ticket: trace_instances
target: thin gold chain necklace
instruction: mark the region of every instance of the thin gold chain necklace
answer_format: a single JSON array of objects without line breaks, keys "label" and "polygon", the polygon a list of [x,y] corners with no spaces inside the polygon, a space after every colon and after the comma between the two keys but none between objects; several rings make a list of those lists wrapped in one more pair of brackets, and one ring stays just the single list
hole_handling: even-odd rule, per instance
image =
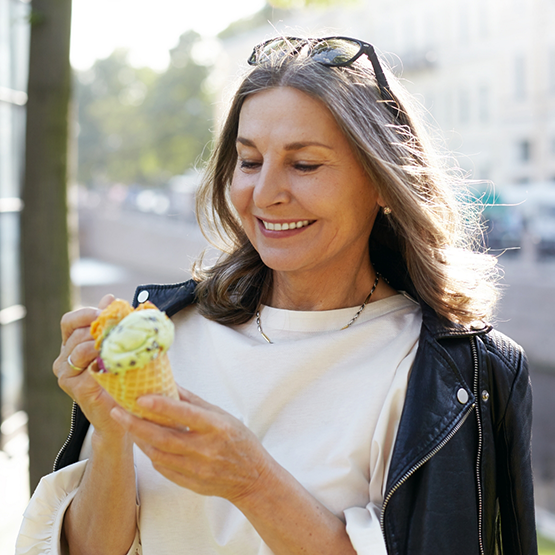
[{"label": "thin gold chain necklace", "polygon": [[[349,328],[358,318],[370,300],[371,297],[378,285],[380,276],[379,274],[376,274],[376,278],[372,287],[368,295],[353,317],[344,327],[340,328],[342,330]],[[257,310],[256,315],[256,323],[258,331],[268,344],[272,344],[273,343],[270,339],[264,332],[261,325],[260,316],[260,312],[261,311]]]}]

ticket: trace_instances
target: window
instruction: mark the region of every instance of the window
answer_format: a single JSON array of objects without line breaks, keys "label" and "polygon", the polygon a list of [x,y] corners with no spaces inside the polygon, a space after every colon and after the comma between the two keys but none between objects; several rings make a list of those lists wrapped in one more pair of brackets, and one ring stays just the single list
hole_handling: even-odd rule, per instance
[{"label": "window", "polygon": [[547,72],[548,82],[548,90],[550,94],[555,96],[555,46],[552,46],[548,53],[548,68]]},{"label": "window", "polygon": [[526,99],[527,92],[526,81],[526,61],[524,55],[516,55],[514,62],[514,92],[516,101],[521,101]]},{"label": "window", "polygon": [[462,124],[469,124],[471,117],[471,105],[469,91],[465,89],[461,89],[459,92],[459,122]]},{"label": "window", "polygon": [[458,16],[459,34],[460,43],[464,45],[469,43],[470,39],[470,25],[469,8],[467,4],[461,3]]},{"label": "window", "polygon": [[532,157],[532,149],[531,142],[526,139],[518,142],[517,145],[517,152],[518,160],[525,163],[530,161]]},{"label": "window", "polygon": [[490,11],[487,0],[483,0],[477,7],[479,13],[478,16],[478,30],[480,38],[485,39],[489,38],[490,32]]},{"label": "window", "polygon": [[28,19],[31,4],[21,0],[0,0],[0,416],[7,417],[21,408],[22,364],[22,319],[26,312],[21,303],[19,267],[19,219],[22,206],[19,197],[22,177],[24,138],[27,63],[29,30]]},{"label": "window", "polygon": [[478,109],[478,113],[480,123],[485,123],[489,122],[490,118],[490,97],[489,90],[488,86],[484,85],[479,88],[478,95],[479,100]]}]

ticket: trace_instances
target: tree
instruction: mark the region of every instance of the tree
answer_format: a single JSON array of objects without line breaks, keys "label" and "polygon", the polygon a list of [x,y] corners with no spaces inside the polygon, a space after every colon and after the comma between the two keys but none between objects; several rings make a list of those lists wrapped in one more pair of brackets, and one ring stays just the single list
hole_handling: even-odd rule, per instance
[{"label": "tree", "polygon": [[71,73],[69,59],[71,0],[32,0],[26,140],[26,153],[21,238],[24,300],[26,305],[24,363],[26,409],[29,416],[30,470],[31,490],[35,487],[41,476],[51,471],[56,452],[62,444],[69,427],[70,400],[58,387],[52,372],[52,364],[59,352],[60,338],[60,317],[71,307],[68,242],[67,190],[67,167],[68,121]]},{"label": "tree", "polygon": [[344,5],[348,3],[352,3],[359,0],[268,0],[268,4],[274,8],[285,9],[291,9],[307,7],[328,7],[336,5]]},{"label": "tree", "polygon": [[156,72],[148,68],[137,69],[129,65],[127,50],[118,49],[105,59],[97,61],[89,71],[77,74],[76,83],[76,100],[78,108],[79,135],[78,140],[78,178],[80,182],[88,183],[109,182],[124,182],[145,181],[144,159],[148,157],[148,148],[150,136],[144,112],[144,99],[158,77]]},{"label": "tree", "polygon": [[146,100],[153,146],[159,166],[172,175],[183,173],[192,166],[212,137],[211,125],[213,116],[210,96],[203,87],[210,71],[209,67],[196,63],[193,54],[194,47],[200,42],[200,37],[195,31],[189,31],[180,36],[178,45],[170,51],[171,59],[169,68],[157,81],[151,95]]},{"label": "tree", "polygon": [[204,86],[211,68],[194,61],[193,50],[201,41],[199,34],[189,31],[181,36],[178,44],[171,52],[171,63],[167,70],[160,74],[149,68],[137,68],[130,66],[126,50],[116,50],[107,58],[96,62],[90,71],[77,74],[77,95],[79,127],[79,181],[88,184],[121,182],[127,184],[137,183],[150,186],[162,185],[172,175],[183,173],[193,165],[211,138],[212,111],[211,100]]}]

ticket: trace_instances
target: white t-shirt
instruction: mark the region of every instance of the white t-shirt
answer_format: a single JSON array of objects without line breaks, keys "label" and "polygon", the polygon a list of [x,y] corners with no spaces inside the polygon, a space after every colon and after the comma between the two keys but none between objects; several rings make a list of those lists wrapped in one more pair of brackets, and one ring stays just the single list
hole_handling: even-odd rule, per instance
[{"label": "white t-shirt", "polygon": [[[390,459],[405,398],[410,369],[416,353],[421,324],[420,306],[401,294],[368,304],[352,327],[341,330],[351,319],[359,307],[328,311],[302,312],[264,307],[261,312],[262,329],[274,344],[266,343],[253,320],[243,326],[227,327],[200,317],[195,306],[188,307],[173,318],[177,333],[169,354],[177,383],[235,416],[254,432],[269,453],[327,508],[346,523],[347,532],[358,555],[387,555],[379,518]],[[139,533],[129,554],[156,555],[268,555],[272,553],[240,511],[223,498],[202,496],[174,484],[153,469],[150,460],[135,446],[137,476]],[[80,483],[87,461],[81,461],[43,478],[26,511],[15,554],[61,553],[59,543],[63,516]],[[90,451],[90,430],[81,453],[84,459]]]},{"label": "white t-shirt", "polygon": [[[290,311],[265,307],[261,310],[261,322],[264,332],[274,343],[269,345],[260,334],[254,320],[232,329],[201,317],[193,305],[175,317],[176,337],[169,354],[177,383],[230,413],[252,430],[270,454],[328,509],[347,523],[347,531],[358,553],[372,555],[386,552],[378,519],[387,469],[404,401],[407,381],[416,350],[421,324],[420,306],[401,294],[368,305],[350,328],[343,330],[358,308],[311,312]],[[204,497],[173,484],[153,469],[149,459],[137,449],[138,489],[141,506],[139,524],[144,555],[172,555],[176,553],[242,555],[259,555],[271,553],[244,515],[228,501],[217,497]]]}]

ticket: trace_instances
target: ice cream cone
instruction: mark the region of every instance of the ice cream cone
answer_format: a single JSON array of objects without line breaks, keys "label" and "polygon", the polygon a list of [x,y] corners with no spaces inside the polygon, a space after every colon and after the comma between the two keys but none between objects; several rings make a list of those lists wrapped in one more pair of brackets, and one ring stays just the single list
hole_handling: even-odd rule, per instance
[{"label": "ice cream cone", "polygon": [[134,368],[118,374],[110,372],[101,372],[96,361],[91,364],[88,370],[93,377],[110,395],[118,404],[136,416],[164,425],[170,425],[175,422],[167,418],[157,415],[138,406],[136,402],[139,397],[148,394],[155,394],[164,395],[175,399],[179,399],[178,393],[167,354],[164,352],[141,368]]}]

